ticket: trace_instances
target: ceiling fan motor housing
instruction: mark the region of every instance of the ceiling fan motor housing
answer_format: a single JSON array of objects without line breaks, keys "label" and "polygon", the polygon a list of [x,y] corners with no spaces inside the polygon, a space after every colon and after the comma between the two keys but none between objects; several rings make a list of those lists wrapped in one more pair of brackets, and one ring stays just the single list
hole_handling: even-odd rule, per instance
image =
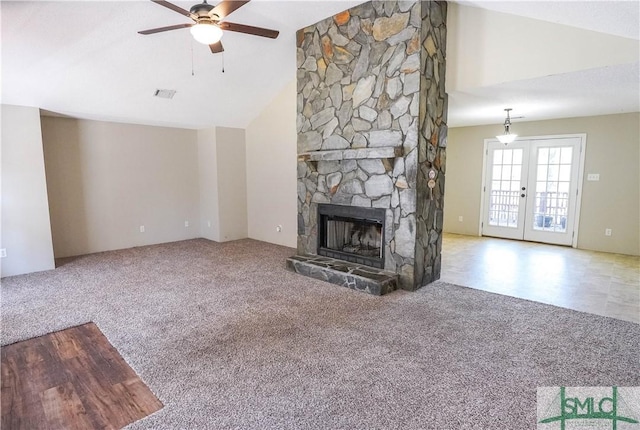
[{"label": "ceiling fan motor housing", "polygon": [[198,4],[195,5],[190,8],[190,12],[195,15],[199,17],[205,17],[209,18],[209,12],[215,7],[205,2],[204,3]]}]

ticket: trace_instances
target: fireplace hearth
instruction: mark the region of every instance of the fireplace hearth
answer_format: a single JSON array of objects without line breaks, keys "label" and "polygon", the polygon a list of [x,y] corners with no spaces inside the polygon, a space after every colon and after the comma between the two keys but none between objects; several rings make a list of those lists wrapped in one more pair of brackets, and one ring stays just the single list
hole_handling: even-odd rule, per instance
[{"label": "fireplace hearth", "polygon": [[318,237],[318,255],[324,256],[365,265],[377,268],[384,269],[384,251],[383,240],[385,216],[385,209],[379,209],[354,207],[326,204],[318,204],[318,211],[319,228]]}]

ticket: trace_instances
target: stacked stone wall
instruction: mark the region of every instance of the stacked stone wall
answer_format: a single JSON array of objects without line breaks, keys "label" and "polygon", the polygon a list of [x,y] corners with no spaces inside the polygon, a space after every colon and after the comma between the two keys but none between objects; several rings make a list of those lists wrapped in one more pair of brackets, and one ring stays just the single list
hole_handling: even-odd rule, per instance
[{"label": "stacked stone wall", "polygon": [[[444,91],[444,43],[446,32],[446,3],[411,1],[374,1],[356,7],[301,30],[298,35],[297,65],[298,93],[297,97],[298,165],[298,253],[314,255],[317,251],[317,203],[325,203],[386,209],[385,234],[385,269],[398,273],[401,288],[412,289],[438,278],[442,222],[442,206],[446,136],[446,95]],[[436,191],[430,192],[428,178],[431,170],[435,172]],[[363,158],[347,159],[347,152],[362,149]]]}]

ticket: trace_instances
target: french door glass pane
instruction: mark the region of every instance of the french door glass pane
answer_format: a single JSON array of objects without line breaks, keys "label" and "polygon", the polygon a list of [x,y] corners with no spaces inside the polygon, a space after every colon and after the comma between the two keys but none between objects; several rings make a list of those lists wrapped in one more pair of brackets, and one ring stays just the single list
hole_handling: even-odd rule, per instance
[{"label": "french door glass pane", "polygon": [[533,230],[566,233],[569,199],[569,188],[570,184],[573,152],[573,147],[538,147],[535,207],[533,215]]},{"label": "french door glass pane", "polygon": [[520,192],[523,153],[523,149],[505,149],[493,151],[493,160],[491,186],[489,204],[489,225],[494,226],[514,228],[518,228],[518,213],[521,202]]}]

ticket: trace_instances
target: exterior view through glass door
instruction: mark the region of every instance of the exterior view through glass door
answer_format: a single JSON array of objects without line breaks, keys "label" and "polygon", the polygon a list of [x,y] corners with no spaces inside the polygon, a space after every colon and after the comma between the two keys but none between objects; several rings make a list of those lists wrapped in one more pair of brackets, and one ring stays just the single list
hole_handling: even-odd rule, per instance
[{"label": "exterior view through glass door", "polygon": [[581,156],[584,136],[570,137],[519,140],[505,146],[497,141],[489,140],[486,144],[486,156],[482,230],[483,235],[572,246],[577,214],[578,188],[582,162]]},{"label": "exterior view through glass door", "polygon": [[496,141],[489,144],[487,149],[486,182],[484,187],[485,197],[485,218],[483,224],[482,234],[512,239],[523,239],[525,211],[525,201],[523,197],[526,191],[528,166],[526,162],[528,158],[525,154],[527,147],[525,142],[517,141],[506,147],[501,143]]}]

